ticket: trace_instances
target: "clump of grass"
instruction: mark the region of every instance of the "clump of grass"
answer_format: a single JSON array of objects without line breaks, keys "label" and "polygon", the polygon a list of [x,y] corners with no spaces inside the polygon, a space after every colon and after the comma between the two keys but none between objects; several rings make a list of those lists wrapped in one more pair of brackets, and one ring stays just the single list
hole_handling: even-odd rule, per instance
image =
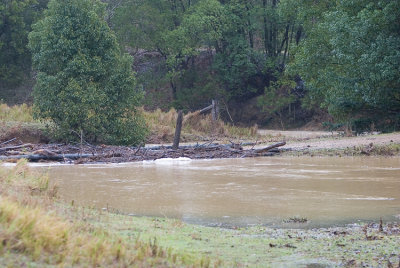
[{"label": "clump of grass", "polygon": [[151,134],[149,139],[149,143],[168,142],[172,141],[175,129],[176,121],[177,117],[177,113],[175,109],[172,109],[168,112],[163,112],[159,109],[152,112],[148,112],[143,110],[143,114],[147,124],[148,124]]},{"label": "clump of grass", "polygon": [[[18,260],[27,260],[31,266],[45,266],[49,265],[95,267],[145,267],[160,266],[164,267],[177,266],[208,267],[210,262],[205,258],[176,253],[171,249],[166,249],[159,246],[156,239],[145,242],[136,237],[122,237],[99,227],[95,227],[86,221],[80,220],[78,216],[73,213],[73,209],[69,208],[69,213],[60,213],[55,202],[54,188],[50,183],[47,175],[33,172],[28,168],[26,160],[21,160],[12,168],[5,168],[0,166],[0,255],[0,265],[5,264],[19,266]],[[68,209],[64,204],[64,212]]]},{"label": "clump of grass", "polygon": [[392,143],[393,144],[383,145],[373,146],[371,153],[374,155],[386,156],[390,156],[399,155],[400,153],[400,144]]},{"label": "clump of grass", "polygon": [[247,128],[233,126],[229,124],[226,124],[227,132],[228,132],[230,136],[239,137],[245,137],[253,138],[258,136],[258,125],[256,124],[251,127]]},{"label": "clump of grass", "polygon": [[344,152],[347,155],[353,155],[351,156],[357,155],[378,156],[393,156],[400,155],[400,144],[394,143],[387,144],[383,145],[375,145],[371,143],[372,144],[370,144],[366,146],[356,146],[349,148],[345,149]]},{"label": "clump of grass", "polygon": [[0,121],[12,121],[28,123],[36,122],[38,121],[33,118],[33,112],[31,107],[25,104],[12,106],[11,107],[6,104],[0,104]]},{"label": "clump of grass", "polygon": [[0,141],[10,140],[11,139],[16,138],[24,142],[38,143],[41,142],[48,142],[49,138],[45,130],[47,126],[43,123],[33,118],[33,111],[32,107],[25,104],[12,106],[5,104],[0,103]]},{"label": "clump of grass", "polygon": [[291,217],[283,221],[285,223],[307,223],[308,221],[308,219],[304,217],[294,216],[295,217]]},{"label": "clump of grass", "polygon": [[0,198],[0,222],[2,231],[0,234],[0,250],[4,250],[4,249],[23,253],[29,255],[35,260],[39,258],[42,253],[55,254],[62,251],[65,247],[68,240],[68,224],[56,218],[45,214],[38,208],[25,207],[6,198]]},{"label": "clump of grass", "polygon": [[[182,141],[196,141],[211,137],[216,138],[253,138],[257,137],[258,128],[256,125],[250,128],[237,127],[230,124],[226,123],[221,120],[215,121],[212,120],[211,115],[202,115],[197,112],[185,114],[184,118],[182,132]],[[161,141],[168,142],[172,142],[176,124],[177,116],[177,112],[174,108],[167,112],[163,112],[159,109],[152,112],[144,112],[145,118],[153,134],[151,136],[150,142],[157,142]]]},{"label": "clump of grass", "polygon": [[58,189],[56,185],[50,185],[49,178],[46,174],[33,172],[28,168],[26,159],[20,159],[14,167],[10,169],[0,168],[0,186],[3,194],[11,197],[15,200],[17,200],[22,203],[33,205],[35,203],[32,196],[41,196],[43,202],[45,197],[49,200],[54,200],[57,196],[57,189]]},{"label": "clump of grass", "polygon": [[105,267],[114,265],[124,267],[135,265],[140,265],[145,262],[160,265],[167,265],[169,261],[167,252],[161,248],[155,243],[146,243],[139,241],[135,243],[130,243],[100,229],[87,230],[84,228],[69,223],[61,218],[47,214],[44,210],[38,207],[33,208],[28,206],[24,206],[16,202],[11,201],[6,198],[0,198],[0,223],[1,227],[0,238],[0,252],[9,251],[29,257],[35,262],[53,265],[58,264],[62,266],[79,265],[96,267],[100,266]]}]

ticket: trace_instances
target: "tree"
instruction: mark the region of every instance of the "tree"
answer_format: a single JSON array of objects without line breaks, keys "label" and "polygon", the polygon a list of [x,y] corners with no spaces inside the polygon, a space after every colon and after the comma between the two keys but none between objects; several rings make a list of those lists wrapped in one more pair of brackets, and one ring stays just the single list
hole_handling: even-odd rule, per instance
[{"label": "tree", "polygon": [[31,57],[29,51],[26,46],[28,42],[28,34],[31,28],[32,22],[37,19],[40,15],[43,8],[42,1],[39,2],[35,0],[3,0],[0,4],[0,83],[8,87],[12,87],[16,86],[23,81],[25,77],[29,77],[31,65]]},{"label": "tree", "polygon": [[310,32],[296,53],[292,67],[292,71],[299,73],[306,82],[311,98],[322,104],[337,119],[348,123],[355,118],[369,118],[373,121],[387,121],[393,127],[399,127],[400,115],[400,1],[379,1],[361,0],[353,1],[339,2],[334,9],[324,13],[322,19]]},{"label": "tree", "polygon": [[142,93],[135,86],[135,79],[131,70],[132,57],[126,55],[122,55],[114,35],[104,20],[105,6],[97,0],[50,0],[45,18],[34,25],[29,37],[29,46],[33,55],[33,65],[37,72],[37,80],[34,90],[34,104],[36,116],[42,118],[52,120],[64,139],[70,139],[74,136],[80,136],[89,142],[101,142],[117,144],[137,144],[143,141],[145,134],[144,122],[135,107],[140,103]]},{"label": "tree", "polygon": [[[271,82],[270,86],[265,88],[264,94],[258,97],[257,101],[262,110],[270,115],[270,116],[275,114],[278,116],[282,129],[286,128],[285,127],[283,118],[285,114],[291,116],[291,107],[299,100],[300,96],[294,92],[296,89],[296,84],[294,80],[286,75],[281,75],[277,74],[278,80]],[[295,114],[293,111],[293,115],[295,118]]]},{"label": "tree", "polygon": [[[174,106],[180,109],[197,109],[209,102],[210,98],[222,98],[228,103],[232,100],[237,103],[242,103],[252,98],[262,94],[271,81],[277,80],[276,71],[282,72],[289,57],[290,43],[298,40],[297,35],[301,35],[301,25],[295,21],[296,10],[289,12],[285,8],[279,8],[280,0],[145,0],[141,1],[133,0],[125,0],[115,12],[112,23],[122,43],[132,51],[157,51],[164,58],[155,64],[146,66],[146,72],[160,73],[157,87],[170,90]],[[144,81],[144,88],[153,86]],[[170,87],[165,87],[168,82]]]}]

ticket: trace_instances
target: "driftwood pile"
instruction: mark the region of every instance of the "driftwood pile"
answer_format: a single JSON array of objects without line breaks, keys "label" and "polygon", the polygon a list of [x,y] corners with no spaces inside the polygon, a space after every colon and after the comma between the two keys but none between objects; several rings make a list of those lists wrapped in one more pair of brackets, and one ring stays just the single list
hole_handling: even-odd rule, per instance
[{"label": "driftwood pile", "polygon": [[149,160],[154,160],[164,158],[172,158],[185,157],[193,159],[235,158],[239,158],[265,156],[271,156],[280,152],[277,148],[285,145],[285,142],[281,142],[265,147],[258,149],[243,149],[242,145],[253,145],[251,144],[225,144],[209,143],[200,145],[180,146],[176,149],[171,146],[135,147],[112,146],[100,145],[96,146],[79,144],[75,145],[53,144],[19,144],[9,145],[10,142],[0,143],[0,161],[5,161],[14,162],[22,158],[35,162],[40,161],[54,161],[74,163],[105,162],[116,163]]}]

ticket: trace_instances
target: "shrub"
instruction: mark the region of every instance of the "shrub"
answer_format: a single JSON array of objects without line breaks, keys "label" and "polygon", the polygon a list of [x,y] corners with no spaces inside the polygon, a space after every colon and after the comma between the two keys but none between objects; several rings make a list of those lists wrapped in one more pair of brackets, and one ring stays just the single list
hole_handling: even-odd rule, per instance
[{"label": "shrub", "polygon": [[86,141],[128,145],[137,144],[143,141],[146,134],[145,125],[141,115],[136,109],[142,98],[142,93],[135,86],[135,79],[132,73],[131,66],[132,58],[127,55],[122,55],[114,35],[104,20],[105,5],[97,0],[51,0],[44,18],[34,25],[29,37],[29,46],[33,55],[33,65],[37,72],[37,82],[34,89],[34,111],[37,118],[49,119],[53,121],[61,138],[65,140],[69,140],[83,137]]}]

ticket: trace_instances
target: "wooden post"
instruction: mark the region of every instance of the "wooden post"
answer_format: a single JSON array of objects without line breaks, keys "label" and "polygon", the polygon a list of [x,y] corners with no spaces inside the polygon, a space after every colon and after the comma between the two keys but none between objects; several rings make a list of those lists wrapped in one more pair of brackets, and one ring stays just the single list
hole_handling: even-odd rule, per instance
[{"label": "wooden post", "polygon": [[214,121],[218,121],[219,117],[219,105],[218,101],[214,100],[212,100],[212,120]]},{"label": "wooden post", "polygon": [[178,113],[178,116],[176,126],[174,139],[172,148],[175,150],[178,149],[180,140],[181,130],[182,129],[183,113],[181,109]]}]

